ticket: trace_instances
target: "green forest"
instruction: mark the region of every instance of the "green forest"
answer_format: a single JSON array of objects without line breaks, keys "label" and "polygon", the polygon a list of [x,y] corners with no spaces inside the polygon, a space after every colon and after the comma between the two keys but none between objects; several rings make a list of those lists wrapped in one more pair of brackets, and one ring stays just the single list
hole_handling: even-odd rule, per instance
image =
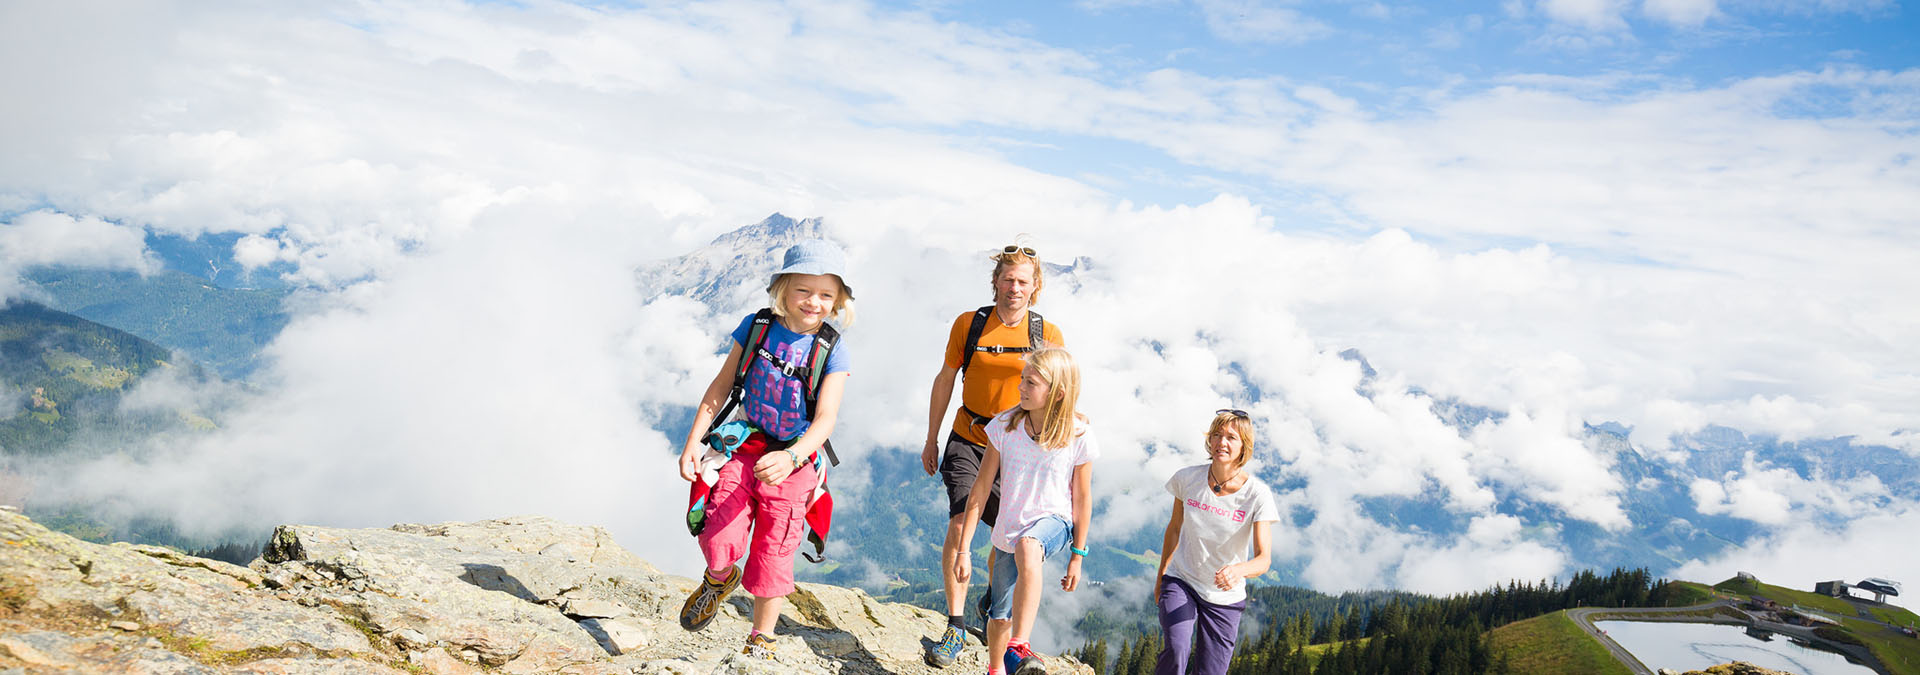
[{"label": "green forest", "polygon": [[[1333,675],[1456,675],[1512,672],[1504,656],[1492,646],[1488,630],[1511,622],[1575,607],[1653,607],[1691,603],[1698,598],[1676,583],[1654,577],[1645,569],[1616,569],[1605,575],[1583,570],[1567,581],[1514,582],[1482,591],[1439,598],[1403,593],[1379,593],[1330,596],[1292,587],[1257,587],[1249,590],[1249,610],[1241,625],[1241,639],[1228,673],[1236,674]],[[1144,675],[1152,673],[1161,647],[1157,623],[1153,628],[1126,634],[1092,638],[1070,654],[1100,672],[1115,675]],[[1151,606],[1139,610],[1152,615]]]}]

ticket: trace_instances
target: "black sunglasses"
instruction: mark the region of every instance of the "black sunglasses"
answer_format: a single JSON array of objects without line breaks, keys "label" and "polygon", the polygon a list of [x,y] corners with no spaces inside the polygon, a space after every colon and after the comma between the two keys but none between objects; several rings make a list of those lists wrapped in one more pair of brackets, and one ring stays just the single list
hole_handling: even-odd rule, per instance
[{"label": "black sunglasses", "polygon": [[1030,257],[1037,257],[1036,251],[1029,247],[1024,247],[1013,245],[1004,246],[1003,252],[1007,254],[1018,252]]},{"label": "black sunglasses", "polygon": [[1245,419],[1250,419],[1250,414],[1244,410],[1234,409],[1220,409],[1215,411],[1216,416],[1221,415],[1230,414],[1238,418]]}]

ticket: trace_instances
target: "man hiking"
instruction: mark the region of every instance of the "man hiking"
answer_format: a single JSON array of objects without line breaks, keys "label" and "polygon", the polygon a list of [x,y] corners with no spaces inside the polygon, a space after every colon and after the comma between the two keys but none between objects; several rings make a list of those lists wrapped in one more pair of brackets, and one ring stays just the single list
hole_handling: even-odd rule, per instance
[{"label": "man hiking", "polygon": [[[1059,328],[1029,310],[1043,287],[1043,266],[1034,249],[1013,244],[996,254],[991,280],[995,304],[961,314],[954,320],[945,351],[944,365],[934,380],[931,394],[928,430],[922,456],[923,469],[930,475],[939,470],[948,494],[949,520],[943,547],[942,568],[949,624],[940,640],[929,648],[925,660],[936,668],[950,665],[965,645],[964,607],[968,583],[956,580],[953,569],[962,556],[971,556],[969,542],[962,540],[964,513],[987,443],[984,424],[997,414],[1019,403],[1018,385],[1027,353],[1044,346],[1064,346]],[[956,376],[962,380],[961,399],[942,453],[939,432],[950,407]],[[991,529],[998,512],[999,486],[996,480],[980,519]]]}]

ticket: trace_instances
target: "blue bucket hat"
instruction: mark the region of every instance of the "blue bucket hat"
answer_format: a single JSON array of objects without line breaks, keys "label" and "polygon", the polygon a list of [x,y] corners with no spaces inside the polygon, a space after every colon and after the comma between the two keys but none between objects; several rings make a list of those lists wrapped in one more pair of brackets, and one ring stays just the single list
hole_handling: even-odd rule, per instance
[{"label": "blue bucket hat", "polygon": [[830,274],[838,277],[848,296],[852,295],[850,286],[847,282],[845,272],[845,255],[841,248],[832,242],[824,239],[812,239],[800,241],[786,250],[782,268],[769,277],[769,286],[782,274]]}]

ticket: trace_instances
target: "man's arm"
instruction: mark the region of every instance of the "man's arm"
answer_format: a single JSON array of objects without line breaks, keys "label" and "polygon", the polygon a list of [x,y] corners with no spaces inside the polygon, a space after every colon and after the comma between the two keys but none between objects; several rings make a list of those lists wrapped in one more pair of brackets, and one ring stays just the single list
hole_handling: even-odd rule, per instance
[{"label": "man's arm", "polygon": [[947,415],[959,369],[954,367],[944,366],[933,382],[930,399],[928,429],[922,456],[923,470],[931,476],[938,469],[939,455],[939,432],[943,422]]}]

